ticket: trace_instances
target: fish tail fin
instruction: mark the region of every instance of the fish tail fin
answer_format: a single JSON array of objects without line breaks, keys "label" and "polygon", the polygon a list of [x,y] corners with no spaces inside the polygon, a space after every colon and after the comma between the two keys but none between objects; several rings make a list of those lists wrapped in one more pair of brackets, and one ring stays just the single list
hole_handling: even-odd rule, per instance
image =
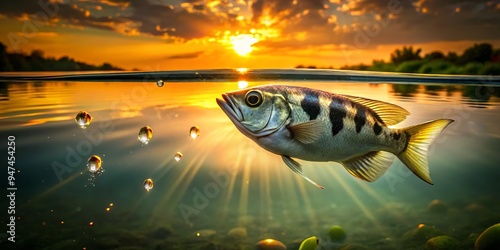
[{"label": "fish tail fin", "polygon": [[397,155],[400,160],[417,176],[424,181],[433,185],[430,175],[427,156],[428,147],[434,140],[448,125],[454,121],[450,119],[440,119],[438,120],[430,121],[425,123],[409,127],[403,129],[404,133],[409,137],[406,147],[402,152]]}]

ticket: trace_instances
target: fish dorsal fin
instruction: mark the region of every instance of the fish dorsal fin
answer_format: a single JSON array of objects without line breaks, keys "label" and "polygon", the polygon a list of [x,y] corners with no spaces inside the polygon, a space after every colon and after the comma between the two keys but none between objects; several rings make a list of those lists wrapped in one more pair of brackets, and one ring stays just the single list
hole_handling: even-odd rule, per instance
[{"label": "fish dorsal fin", "polygon": [[322,130],[322,125],[320,121],[318,120],[313,120],[302,123],[300,123],[288,126],[292,133],[292,137],[302,143],[307,144],[314,142],[320,138],[320,134]]},{"label": "fish dorsal fin", "polygon": [[347,98],[358,103],[366,106],[372,109],[382,120],[387,126],[395,125],[402,121],[406,119],[406,116],[410,114],[407,110],[399,106],[389,103],[381,101],[375,100],[360,97],[345,95],[343,95]]},{"label": "fish dorsal fin", "polygon": [[281,156],[282,158],[285,163],[290,169],[303,178],[312,184],[319,188],[324,189],[324,187],[320,185],[319,185],[307,177],[302,173],[302,168],[300,164],[288,156],[282,155]]},{"label": "fish dorsal fin", "polygon": [[394,158],[392,154],[388,152],[382,151],[373,151],[361,156],[353,158],[343,162],[342,163],[348,172],[352,175],[356,177],[369,182],[373,182],[383,175],[392,163]]}]

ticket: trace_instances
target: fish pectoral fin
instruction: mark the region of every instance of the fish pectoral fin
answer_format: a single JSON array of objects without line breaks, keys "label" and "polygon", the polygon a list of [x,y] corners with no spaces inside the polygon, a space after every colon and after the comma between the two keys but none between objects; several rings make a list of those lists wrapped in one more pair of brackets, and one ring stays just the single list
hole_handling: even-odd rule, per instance
[{"label": "fish pectoral fin", "polygon": [[303,178],[312,184],[321,189],[324,189],[324,187],[320,185],[319,185],[307,177],[302,173],[302,168],[300,164],[288,156],[284,155],[281,155],[282,158],[284,162],[290,169]]},{"label": "fish pectoral fin", "polygon": [[393,161],[394,157],[391,153],[384,151],[373,151],[361,156],[356,157],[342,162],[343,165],[350,174],[360,179],[370,182],[372,182],[376,180],[385,173]]},{"label": "fish pectoral fin", "polygon": [[292,137],[298,141],[302,143],[307,144],[317,141],[320,137],[320,134],[322,130],[322,125],[320,121],[318,120],[312,120],[302,123],[300,123],[288,126],[292,133]]},{"label": "fish pectoral fin", "polygon": [[343,95],[347,98],[351,99],[351,100],[366,106],[372,109],[382,120],[387,126],[391,126],[397,124],[406,119],[406,116],[410,114],[407,110],[399,106],[389,103],[381,101],[375,100],[360,97],[345,95]]}]

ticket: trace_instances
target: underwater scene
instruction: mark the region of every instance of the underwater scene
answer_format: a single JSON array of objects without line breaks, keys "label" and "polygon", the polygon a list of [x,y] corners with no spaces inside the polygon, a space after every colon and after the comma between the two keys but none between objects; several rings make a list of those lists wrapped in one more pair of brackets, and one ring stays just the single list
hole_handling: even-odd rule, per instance
[{"label": "underwater scene", "polygon": [[[332,249],[500,249],[500,84],[499,77],[427,77],[415,75],[380,74],[374,76],[336,71],[295,70],[271,71],[225,70],[227,71],[84,74],[64,75],[54,72],[32,75],[2,74],[0,78],[0,149],[2,156],[2,214],[1,249],[163,249]],[[421,179],[396,158],[388,170],[375,181],[370,182],[357,178],[337,162],[296,160],[302,167],[302,174],[325,188],[318,188],[290,169],[280,156],[265,149],[243,134],[218,103],[224,93],[269,84],[303,87],[332,93],[371,99],[396,105],[408,111],[406,118],[390,128],[404,128],[438,119],[454,119],[438,136],[427,150],[432,185]],[[358,148],[364,145],[350,145],[348,140],[344,147]]]}]

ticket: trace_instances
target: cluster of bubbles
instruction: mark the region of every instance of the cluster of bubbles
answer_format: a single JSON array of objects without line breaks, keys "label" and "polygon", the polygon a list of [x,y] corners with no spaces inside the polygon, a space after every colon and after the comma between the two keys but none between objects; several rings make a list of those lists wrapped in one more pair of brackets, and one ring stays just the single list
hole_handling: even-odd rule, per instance
[{"label": "cluster of bubbles", "polygon": [[108,207],[106,208],[106,212],[110,212],[111,208],[112,206],[113,208],[114,203],[110,203]]},{"label": "cluster of bubbles", "polygon": [[[102,161],[100,157],[96,155],[92,155],[87,161],[87,168],[90,174],[90,179],[88,179],[92,181],[92,185],[96,177],[104,172],[104,170],[102,167]],[[81,128],[85,129],[90,125],[92,118],[90,114],[84,111],[80,111],[75,117],[75,121]],[[138,135],[138,139],[143,145],[147,145],[152,138],[153,134],[153,129],[149,126],[145,126],[140,129]],[[198,126],[192,126],[189,131],[189,135],[193,140],[200,136],[201,131]],[[152,179],[150,177],[144,181],[144,188],[148,191],[152,189],[154,184]],[[174,155],[174,160],[178,162],[182,159],[183,156],[181,152],[176,152]],[[161,88],[164,84],[162,80],[158,80],[157,85]]]},{"label": "cluster of bubbles", "polygon": [[90,173],[94,174],[99,172],[101,169],[102,161],[100,157],[96,155],[92,155],[88,160],[87,162],[87,166]]},{"label": "cluster of bubbles", "polygon": [[90,174],[89,180],[91,185],[94,186],[94,182],[97,176],[101,175],[104,171],[104,170],[102,167],[102,161],[100,157],[96,155],[92,155],[87,161],[87,168]]}]

